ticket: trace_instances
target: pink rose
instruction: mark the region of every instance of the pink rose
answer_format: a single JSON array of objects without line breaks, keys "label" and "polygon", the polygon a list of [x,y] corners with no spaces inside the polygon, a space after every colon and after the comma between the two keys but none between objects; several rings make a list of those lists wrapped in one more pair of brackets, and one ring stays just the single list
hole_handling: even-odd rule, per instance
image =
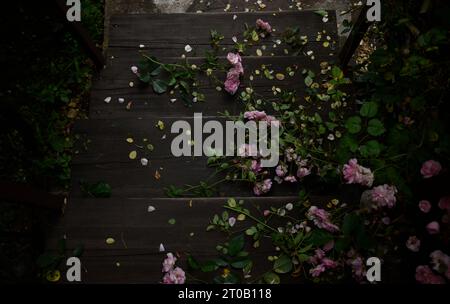
[{"label": "pink rose", "polygon": [[382,207],[387,206],[388,208],[392,208],[395,204],[396,203],[396,199],[395,195],[397,192],[397,190],[395,186],[390,186],[385,184],[374,188],[371,192],[372,201],[377,204],[378,207]]},{"label": "pink rose", "polygon": [[162,272],[169,272],[174,266],[177,259],[178,258],[174,257],[172,253],[167,253],[167,258],[163,261],[163,265]]},{"label": "pink rose", "polygon": [[235,64],[240,63],[242,62],[241,55],[240,57],[239,53],[235,53],[229,52],[227,55],[227,60],[233,65],[237,65]]},{"label": "pink rose", "polygon": [[256,24],[257,28],[258,28],[268,33],[271,33],[272,31],[271,25],[267,22],[265,22],[261,19],[258,19],[256,22]]},{"label": "pink rose", "polygon": [[372,186],[374,180],[374,176],[370,169],[364,167],[359,165],[357,159],[350,159],[348,163],[344,165],[343,170],[343,175],[345,180],[347,184],[359,184],[370,187]]},{"label": "pink rose", "polygon": [[297,173],[297,177],[301,179],[302,178],[307,176],[311,174],[311,170],[308,168],[304,167],[300,167],[299,169],[298,167]]},{"label": "pink rose", "polygon": [[251,167],[252,171],[255,173],[261,172],[262,168],[259,161],[255,160],[252,160]]},{"label": "pink rose", "polygon": [[413,252],[418,252],[420,249],[421,241],[415,236],[410,236],[407,241],[406,243],[406,247]]},{"label": "pink rose", "polygon": [[278,177],[284,177],[286,175],[287,171],[287,167],[283,165],[279,165],[277,166],[275,171]]},{"label": "pink rose", "polygon": [[440,232],[440,226],[438,222],[434,221],[432,222],[430,222],[426,227],[428,233],[432,235],[437,234]]},{"label": "pink rose", "polygon": [[297,182],[296,178],[293,176],[292,175],[285,177],[284,180],[285,181],[293,183]]},{"label": "pink rose", "polygon": [[269,192],[272,186],[272,182],[271,179],[267,179],[262,182],[255,183],[253,190],[255,195],[259,196],[268,192]]},{"label": "pink rose", "polygon": [[234,95],[238,89],[240,84],[239,73],[236,73],[236,71],[231,70],[227,73],[227,77],[226,80],[224,84],[225,90],[232,95]]},{"label": "pink rose", "polygon": [[184,284],[185,282],[186,276],[185,278],[185,273],[181,268],[177,267],[175,269],[171,270],[164,275],[163,279],[163,283],[166,284]]},{"label": "pink rose", "polygon": [[440,209],[450,211],[450,196],[446,196],[446,197],[441,198],[439,201],[438,205]]},{"label": "pink rose", "polygon": [[429,267],[425,265],[421,265],[416,268],[416,272],[415,277],[418,282],[422,284],[445,284],[445,280],[441,277],[433,273],[433,272]]},{"label": "pink rose", "polygon": [[421,169],[420,171],[424,178],[430,178],[439,174],[442,169],[441,165],[439,162],[432,160],[428,160],[423,164]]},{"label": "pink rose", "polygon": [[423,200],[419,202],[419,209],[424,213],[428,213],[430,211],[431,207],[431,206],[430,202],[426,200]]}]

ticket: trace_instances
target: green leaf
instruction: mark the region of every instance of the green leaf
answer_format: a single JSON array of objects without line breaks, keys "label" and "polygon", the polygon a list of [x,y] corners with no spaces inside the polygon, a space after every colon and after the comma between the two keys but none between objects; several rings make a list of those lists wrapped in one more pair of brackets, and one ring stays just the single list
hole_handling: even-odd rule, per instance
[{"label": "green leaf", "polygon": [[168,221],[168,222],[170,225],[174,225],[176,222],[177,221],[173,218],[170,218]]},{"label": "green leaf", "polygon": [[335,66],[332,69],[332,76],[333,78],[338,80],[343,78],[344,77],[344,73],[343,72],[339,67]]},{"label": "green leaf", "polygon": [[107,198],[111,196],[111,187],[108,183],[104,182],[98,182],[93,184],[89,184],[85,182],[80,182],[80,185],[83,195],[87,196],[91,196],[97,198]]},{"label": "green leaf", "polygon": [[378,105],[374,102],[367,102],[365,103],[364,103],[360,110],[360,115],[363,117],[371,118],[375,116],[377,114],[378,110]]},{"label": "green leaf", "polygon": [[248,235],[251,236],[257,233],[258,231],[256,227],[254,226],[253,226],[249,228],[244,232]]},{"label": "green leaf", "polygon": [[265,283],[270,284],[280,284],[280,278],[276,273],[272,272],[268,272],[264,274],[263,278]]},{"label": "green leaf", "polygon": [[152,86],[153,84],[153,89],[155,93],[160,94],[165,93],[167,91],[167,87],[168,87],[166,82],[162,80],[158,79],[154,80],[153,79]]},{"label": "green leaf", "polygon": [[342,227],[342,231],[345,236],[348,236],[352,235],[353,231],[357,230],[357,229],[361,228],[361,221],[360,217],[356,214],[354,213],[350,213],[352,214],[347,214],[344,219],[344,221]]},{"label": "green leaf", "polygon": [[231,256],[235,256],[243,249],[245,240],[244,239],[244,235],[241,234],[232,239],[229,243],[228,248],[228,254]]},{"label": "green leaf", "polygon": [[292,270],[293,266],[293,264],[291,258],[286,255],[282,254],[279,258],[275,260],[273,268],[275,272],[282,274],[288,273]]},{"label": "green leaf", "polygon": [[248,259],[240,260],[236,261],[231,263],[231,266],[238,269],[242,269],[246,267],[250,262],[251,264],[251,260],[247,258]]},{"label": "green leaf", "polygon": [[224,267],[228,266],[228,262],[227,262],[224,260],[220,258],[216,258],[212,260],[216,263],[216,265],[220,267]]},{"label": "green leaf", "polygon": [[79,245],[73,250],[72,255],[75,257],[81,257],[82,253],[83,255],[84,249],[84,245],[81,244]]},{"label": "green leaf", "polygon": [[200,265],[196,259],[191,255],[188,255],[187,259],[188,265],[191,269],[196,270],[200,269]]},{"label": "green leaf", "polygon": [[382,135],[386,131],[383,124],[380,120],[376,119],[373,119],[369,121],[368,128],[367,130],[369,134],[373,136],[377,136]]},{"label": "green leaf", "polygon": [[313,84],[313,80],[310,76],[306,76],[304,81],[306,86],[309,87]]},{"label": "green leaf", "polygon": [[314,11],[314,13],[322,17],[324,17],[328,15],[328,12],[324,10],[316,10],[318,11]]},{"label": "green leaf", "polygon": [[158,76],[161,72],[163,70],[162,66],[159,66],[153,70],[150,74],[152,75],[150,76]]},{"label": "green leaf", "polygon": [[227,202],[229,207],[233,208],[236,207],[236,200],[233,198],[229,198]]},{"label": "green leaf", "polygon": [[360,117],[358,116],[354,116],[349,118],[348,118],[345,124],[345,126],[350,133],[352,134],[356,134],[360,132],[361,130],[361,123],[362,121]]},{"label": "green leaf", "polygon": [[200,266],[201,271],[204,272],[211,272],[217,270],[218,268],[217,264],[213,260],[205,262],[203,265]]},{"label": "green leaf", "polygon": [[309,241],[314,245],[318,247],[320,247],[326,244],[332,240],[333,240],[333,235],[330,233],[326,231],[322,230],[313,230],[313,232],[311,232],[310,239]]},{"label": "green leaf", "polygon": [[370,140],[372,141],[369,141],[364,145],[360,147],[360,152],[362,156],[367,158],[372,157],[376,157],[380,155],[381,151],[381,146],[378,141],[374,140]]}]

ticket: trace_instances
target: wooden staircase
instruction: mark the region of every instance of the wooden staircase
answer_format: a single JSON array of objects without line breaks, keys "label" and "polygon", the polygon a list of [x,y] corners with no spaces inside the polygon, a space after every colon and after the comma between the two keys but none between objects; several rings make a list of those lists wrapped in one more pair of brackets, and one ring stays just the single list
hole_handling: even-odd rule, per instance
[{"label": "wooden staircase", "polygon": [[[170,151],[171,138],[170,127],[173,120],[191,120],[195,111],[213,120],[226,110],[234,114],[242,111],[242,105],[238,98],[216,90],[216,85],[202,80],[200,91],[206,94],[206,101],[196,103],[191,107],[185,107],[180,99],[171,103],[169,94],[155,95],[150,87],[141,86],[129,68],[140,60],[140,50],[163,62],[172,63],[180,60],[181,54],[186,54],[190,63],[200,65],[204,59],[204,51],[209,49],[211,28],[226,36],[221,45],[232,48],[234,35],[241,41],[245,25],[253,25],[258,18],[268,21],[276,30],[272,36],[262,41],[266,46],[262,56],[256,56],[256,46],[243,59],[245,74],[241,89],[249,84],[249,75],[264,65],[269,65],[276,71],[284,71],[286,67],[296,65],[301,69],[320,70],[320,61],[333,62],[337,56],[335,11],[329,11],[329,21],[325,23],[320,16],[311,11],[296,12],[168,14],[122,15],[111,19],[107,64],[92,89],[89,120],[79,120],[74,131],[90,141],[73,160],[72,188],[66,211],[48,240],[47,248],[55,251],[59,239],[66,235],[68,249],[83,243],[85,249],[81,260],[83,267],[82,282],[158,283],[162,277],[161,266],[165,254],[158,251],[161,243],[168,252],[180,252],[183,262],[186,251],[202,259],[216,255],[215,245],[225,241],[225,235],[204,230],[213,215],[222,212],[222,207],[228,197],[242,197],[250,208],[262,210],[271,205],[282,205],[295,200],[298,189],[275,186],[269,197],[253,198],[251,186],[229,183],[220,188],[218,198],[166,198],[163,188],[172,185],[194,184],[209,177],[214,170],[207,168],[205,157],[173,157]],[[305,50],[314,52],[314,61],[309,55],[292,56],[284,51],[287,46],[272,47],[286,27],[300,27],[300,33],[308,37],[309,42]],[[273,87],[296,88],[302,101],[304,78],[298,71],[294,76],[281,81],[255,76],[251,86],[260,94],[273,97]],[[83,198],[79,185],[80,180],[91,182],[103,180],[112,186],[112,197],[105,199]],[[135,148],[144,138],[155,147],[154,152],[146,154]],[[264,262],[270,252],[263,248],[258,253]],[[331,47],[323,47],[323,38],[331,36]],[[160,130],[154,126],[160,120],[166,124],[166,130]],[[130,150],[138,150],[138,157],[132,161],[129,157]],[[268,264],[255,267],[254,272],[262,274]],[[149,158],[149,164],[143,167],[139,161],[141,157]],[[193,52],[185,53],[184,48],[189,43]],[[114,238],[115,244],[106,244],[106,238]],[[134,138],[134,144],[127,143],[126,138]],[[173,226],[167,222],[172,218],[177,221]],[[321,41],[315,41],[319,32],[323,37]],[[153,212],[147,212],[150,205],[157,209]],[[111,97],[111,102],[105,103],[105,97]],[[119,103],[117,98],[124,98],[124,103]],[[154,178],[157,170],[161,177]]]}]

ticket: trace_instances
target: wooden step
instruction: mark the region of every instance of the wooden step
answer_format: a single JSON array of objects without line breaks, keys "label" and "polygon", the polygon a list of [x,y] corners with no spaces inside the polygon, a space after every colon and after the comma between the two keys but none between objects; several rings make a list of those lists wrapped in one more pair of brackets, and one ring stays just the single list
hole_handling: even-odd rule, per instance
[{"label": "wooden step", "polygon": [[[110,283],[120,282],[125,283],[158,283],[162,276],[160,269],[165,253],[159,251],[160,244],[164,245],[166,251],[180,254],[180,265],[187,270],[186,255],[191,254],[203,262],[218,256],[215,246],[227,241],[226,234],[216,231],[205,231],[214,214],[222,215],[227,198],[204,198],[182,199],[156,198],[142,198],[82,199],[70,199],[65,213],[47,241],[48,252],[58,251],[58,240],[66,236],[68,253],[83,243],[84,251],[81,260],[83,267],[83,282]],[[246,207],[256,216],[272,206],[280,207],[297,201],[297,197],[244,198]],[[265,273],[271,266],[266,257],[275,253],[269,240],[263,240],[260,248],[252,253],[252,257],[256,263],[253,272],[255,276]],[[254,224],[251,220],[236,223],[235,232],[245,229]],[[116,242],[111,245],[106,244],[106,238],[113,238]],[[152,212],[147,212],[150,205],[157,209]],[[169,219],[175,219],[175,224],[169,224]],[[251,242],[248,238],[246,246],[251,247]]]}]

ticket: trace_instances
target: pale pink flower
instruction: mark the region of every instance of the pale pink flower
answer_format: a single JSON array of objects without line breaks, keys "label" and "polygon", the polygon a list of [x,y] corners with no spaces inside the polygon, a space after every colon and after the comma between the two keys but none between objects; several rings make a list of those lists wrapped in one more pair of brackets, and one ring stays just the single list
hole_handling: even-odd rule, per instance
[{"label": "pale pink flower", "polygon": [[297,177],[300,178],[300,179],[305,177],[311,174],[311,170],[309,168],[305,167],[300,167],[299,169],[298,167],[297,173]]},{"label": "pale pink flower", "polygon": [[388,217],[383,217],[381,220],[382,223],[386,225],[389,225],[391,223],[391,219]]},{"label": "pale pink flower", "polygon": [[171,253],[167,253],[167,257],[166,258],[163,262],[163,265],[162,272],[169,272],[174,266],[177,260],[177,258]]},{"label": "pale pink flower", "polygon": [[450,266],[450,257],[444,253],[440,250],[434,250],[430,255],[432,265],[433,263],[433,268],[434,270],[439,272],[443,272],[447,271]]},{"label": "pale pink flower", "polygon": [[442,167],[440,163],[436,161],[432,160],[429,160],[424,163],[423,163],[422,167],[420,171],[423,177],[426,178],[430,178],[439,174],[442,169]]},{"label": "pale pink flower", "polygon": [[233,227],[234,226],[236,222],[236,218],[234,217],[230,217],[228,220],[228,222],[230,226],[231,227]]},{"label": "pale pink flower", "polygon": [[244,118],[250,120],[255,120],[257,121],[266,119],[267,115],[264,111],[258,111],[254,110],[256,111],[248,111],[244,113]]},{"label": "pale pink flower", "polygon": [[257,28],[258,28],[268,33],[271,33],[272,31],[271,25],[267,22],[265,22],[261,19],[257,19],[256,24]]},{"label": "pale pink flower", "polygon": [[440,209],[450,211],[450,196],[445,196],[447,197],[442,197],[439,201],[438,205]]},{"label": "pale pink flower", "polygon": [[259,196],[268,192],[269,192],[272,186],[272,182],[271,179],[267,179],[262,182],[259,182],[255,183],[253,190],[255,195]]},{"label": "pale pink flower", "polygon": [[286,177],[285,176],[284,181],[285,181],[293,183],[297,182],[296,178],[294,176],[290,175]]},{"label": "pale pink flower", "polygon": [[328,212],[323,209],[320,209],[315,206],[311,206],[308,211],[307,214],[308,219],[313,221],[315,225],[319,228],[324,229],[331,232],[339,231],[339,227],[338,227],[330,222],[329,216],[330,216]]},{"label": "pale pink flower", "polygon": [[275,118],[274,116],[268,115],[267,116],[265,120],[269,126],[272,125],[275,127],[279,127],[280,125],[280,121]]},{"label": "pale pink flower", "polygon": [[240,157],[257,156],[258,154],[258,150],[256,145],[254,144],[244,144],[240,146],[238,150],[238,154]]},{"label": "pale pink flower", "polygon": [[434,221],[432,222],[430,222],[426,227],[428,233],[432,235],[437,234],[440,232],[440,226],[438,222]]},{"label": "pale pink flower", "polygon": [[263,213],[264,216],[266,217],[270,215],[271,214],[270,210],[264,210]]},{"label": "pale pink flower", "polygon": [[239,53],[235,53],[229,52],[227,55],[227,59],[232,65],[236,65],[237,63],[241,63],[242,61],[241,57]]},{"label": "pale pink flower", "polygon": [[415,236],[410,236],[407,241],[406,243],[406,247],[413,252],[418,252],[420,249],[421,241]]},{"label": "pale pink flower", "polygon": [[186,279],[185,274],[185,272],[179,267],[174,268],[176,269],[171,270],[164,275],[163,279],[163,283],[166,284],[184,284]]},{"label": "pale pink flower", "polygon": [[244,73],[244,70],[242,65],[241,62],[237,62],[239,63],[235,64],[233,68],[229,70],[231,71],[229,72],[235,73],[241,75],[245,74]]},{"label": "pale pink flower", "polygon": [[310,269],[309,273],[310,273],[312,277],[319,277],[321,273],[325,272],[326,269],[324,265],[320,264],[315,267],[311,269]]},{"label": "pale pink flower", "polygon": [[344,165],[343,170],[343,175],[345,180],[347,184],[359,184],[365,186],[371,187],[374,180],[374,176],[370,169],[364,167],[359,165],[357,159],[350,159],[348,163]]},{"label": "pale pink flower", "polygon": [[237,71],[230,70],[227,74],[227,76],[226,80],[224,84],[225,90],[232,95],[234,95],[238,89],[240,84],[239,73],[235,72]]},{"label": "pale pink flower", "polygon": [[424,213],[428,213],[430,211],[431,207],[431,206],[430,202],[426,200],[423,200],[419,202],[419,209]]},{"label": "pale pink flower", "polygon": [[251,164],[251,168],[254,173],[257,173],[261,171],[262,169],[260,162],[256,160],[252,160]]},{"label": "pale pink flower", "polygon": [[445,280],[441,277],[433,273],[433,271],[428,267],[430,266],[423,265],[416,267],[416,272],[415,277],[418,282],[422,284],[445,284]]},{"label": "pale pink flower", "polygon": [[355,279],[360,280],[365,276],[366,272],[364,267],[364,263],[361,257],[357,256],[357,257],[347,260],[347,264],[351,266],[353,275]]},{"label": "pale pink flower", "polygon": [[397,190],[395,186],[390,186],[385,184],[374,188],[371,192],[371,197],[373,202],[376,203],[378,207],[382,207],[386,206],[390,208],[394,207],[396,200],[395,194],[397,193]]},{"label": "pale pink flower", "polygon": [[280,177],[284,177],[286,175],[287,171],[287,167],[284,165],[278,165],[275,170],[276,174]]}]

